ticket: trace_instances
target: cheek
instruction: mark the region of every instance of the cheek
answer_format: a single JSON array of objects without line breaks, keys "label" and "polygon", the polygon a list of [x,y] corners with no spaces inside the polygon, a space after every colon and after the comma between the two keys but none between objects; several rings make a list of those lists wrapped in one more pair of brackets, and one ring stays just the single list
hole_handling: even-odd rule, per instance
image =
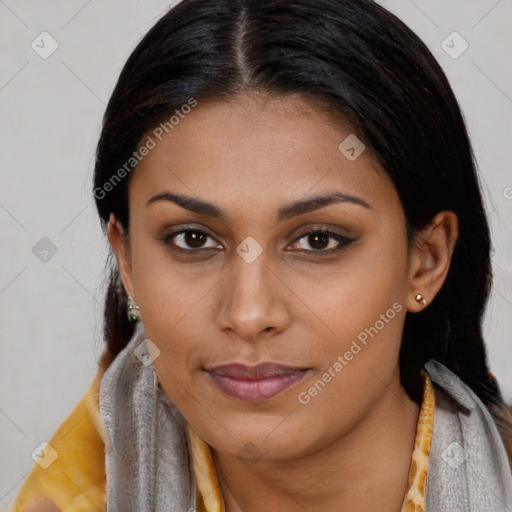
[{"label": "cheek", "polygon": [[193,265],[179,267],[164,250],[134,247],[132,260],[134,285],[146,335],[161,351],[155,362],[155,369],[160,380],[171,398],[180,393],[186,388],[191,379],[190,370],[198,364],[198,354],[204,353],[205,346],[209,346],[204,334],[212,331],[206,327],[208,320],[204,318],[204,305],[216,282],[215,276],[203,269],[200,276],[197,275],[199,266],[194,270]]},{"label": "cheek", "polygon": [[314,407],[319,415],[322,407],[330,408],[340,414],[348,410],[355,414],[378,393],[382,382],[388,382],[397,366],[406,311],[407,283],[406,277],[407,245],[395,223],[394,230],[381,228],[340,265],[336,272],[331,272],[328,280],[322,279],[308,289],[308,302],[314,306],[316,315],[322,322],[314,322],[320,328],[317,338],[322,340],[321,357],[313,355],[322,367],[315,377],[315,382],[324,376],[329,383],[315,401]]},{"label": "cheek", "polygon": [[[388,236],[373,235],[361,240],[361,245],[346,255],[337,266],[330,268],[316,280],[309,276],[303,278],[300,274],[295,277],[295,286],[302,290],[302,299],[309,305],[316,315],[316,324],[329,339],[334,339],[334,349],[342,350],[360,335],[362,341],[368,334],[368,330],[382,338],[395,341],[400,338],[407,295],[407,248],[399,233],[394,234],[391,230],[378,229]],[[372,329],[377,324],[378,334]]]},{"label": "cheek", "polygon": [[216,276],[204,268],[204,264],[199,264],[178,262],[164,246],[150,239],[141,234],[142,243],[134,243],[132,253],[133,280],[141,313],[144,323],[163,344],[175,337],[182,325],[190,322],[189,316],[194,314],[196,310],[201,308],[201,304],[207,294],[215,284]]},{"label": "cheek", "polygon": [[324,439],[333,439],[344,429],[359,422],[386,388],[397,370],[405,313],[406,284],[404,269],[405,260],[401,251],[384,250],[377,244],[359,253],[357,261],[331,277],[329,287],[336,292],[327,293],[317,285],[309,296],[310,303],[315,304],[321,321],[323,336],[317,336],[316,354],[310,354],[318,364],[318,370],[312,378],[297,390],[298,398],[304,409],[304,414],[309,418],[324,418],[324,425],[313,427],[322,430]]}]

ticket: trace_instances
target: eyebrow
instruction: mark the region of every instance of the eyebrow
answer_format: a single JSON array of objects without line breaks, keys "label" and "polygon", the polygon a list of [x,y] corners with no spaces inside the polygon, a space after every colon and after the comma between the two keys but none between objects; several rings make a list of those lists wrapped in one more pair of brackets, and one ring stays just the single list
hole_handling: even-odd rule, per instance
[{"label": "eyebrow", "polygon": [[[294,202],[279,208],[278,213],[278,221],[280,222],[287,219],[314,211],[332,204],[341,203],[348,203],[358,205],[369,209],[373,208],[365,201],[359,197],[338,191],[328,194]],[[183,208],[198,214],[204,215],[226,220],[228,216],[226,211],[216,205],[200,199],[176,193],[165,191],[149,199],[146,204],[146,207],[158,201],[167,201],[172,202]]]}]

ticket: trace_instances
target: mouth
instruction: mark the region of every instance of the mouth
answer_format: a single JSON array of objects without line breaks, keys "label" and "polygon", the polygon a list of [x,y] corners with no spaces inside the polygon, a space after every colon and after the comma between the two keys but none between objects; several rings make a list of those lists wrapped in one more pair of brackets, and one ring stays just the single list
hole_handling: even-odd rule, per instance
[{"label": "mouth", "polygon": [[267,400],[293,387],[310,372],[311,368],[300,368],[271,363],[264,363],[254,366],[248,366],[237,363],[214,366],[206,370],[212,382],[222,391],[228,395],[245,402],[259,402]]}]

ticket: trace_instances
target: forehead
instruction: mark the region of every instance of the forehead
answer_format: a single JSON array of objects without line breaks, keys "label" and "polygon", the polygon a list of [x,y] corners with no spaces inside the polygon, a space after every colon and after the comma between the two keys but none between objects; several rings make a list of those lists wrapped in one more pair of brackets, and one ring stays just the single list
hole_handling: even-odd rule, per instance
[{"label": "forehead", "polygon": [[248,209],[275,208],[286,202],[336,189],[345,193],[359,196],[381,209],[394,204],[397,200],[393,184],[366,148],[354,161],[354,151],[347,153],[353,145],[358,153],[362,149],[350,125],[335,118],[328,111],[298,95],[269,97],[253,94],[243,94],[227,102],[200,102],[187,114],[181,113],[167,129],[151,130],[143,137],[142,144],[150,138],[154,146],[140,162],[131,177],[130,188],[130,203],[141,207],[149,198],[166,190],[192,195],[221,204],[227,210],[245,205]]}]

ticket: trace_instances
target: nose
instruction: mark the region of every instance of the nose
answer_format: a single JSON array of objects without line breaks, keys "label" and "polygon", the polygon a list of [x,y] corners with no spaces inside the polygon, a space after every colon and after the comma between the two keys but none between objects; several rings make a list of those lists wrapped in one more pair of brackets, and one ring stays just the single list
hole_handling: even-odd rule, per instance
[{"label": "nose", "polygon": [[231,267],[225,276],[219,289],[219,303],[217,322],[220,329],[227,332],[233,337],[252,342],[270,332],[281,332],[287,329],[290,322],[290,316],[286,301],[286,296],[291,294],[278,270],[269,264],[267,256],[264,250],[255,261],[248,262],[236,254]]}]

